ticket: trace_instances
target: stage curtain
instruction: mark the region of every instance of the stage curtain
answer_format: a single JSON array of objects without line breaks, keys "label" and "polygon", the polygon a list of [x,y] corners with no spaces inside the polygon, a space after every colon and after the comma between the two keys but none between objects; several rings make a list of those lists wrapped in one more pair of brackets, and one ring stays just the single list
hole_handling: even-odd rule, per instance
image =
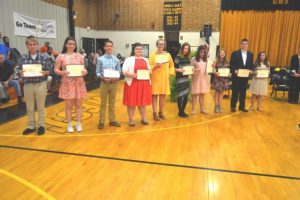
[{"label": "stage curtain", "polygon": [[229,58],[233,51],[240,48],[240,40],[246,37],[249,41],[249,50],[254,53],[254,59],[256,59],[258,52],[263,50],[266,51],[272,66],[289,66],[291,56],[295,54],[298,48],[300,48],[300,11],[279,11],[221,11],[221,18],[220,47],[226,49]]}]

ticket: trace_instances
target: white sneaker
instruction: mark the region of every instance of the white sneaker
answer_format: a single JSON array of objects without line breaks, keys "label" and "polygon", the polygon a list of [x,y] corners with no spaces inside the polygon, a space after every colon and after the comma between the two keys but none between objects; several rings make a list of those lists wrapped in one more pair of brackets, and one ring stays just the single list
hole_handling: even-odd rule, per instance
[{"label": "white sneaker", "polygon": [[71,123],[69,123],[67,128],[67,132],[71,133],[75,131],[74,130],[73,127]]},{"label": "white sneaker", "polygon": [[76,129],[77,132],[81,132],[83,130],[82,127],[81,123],[79,122],[77,122]]}]

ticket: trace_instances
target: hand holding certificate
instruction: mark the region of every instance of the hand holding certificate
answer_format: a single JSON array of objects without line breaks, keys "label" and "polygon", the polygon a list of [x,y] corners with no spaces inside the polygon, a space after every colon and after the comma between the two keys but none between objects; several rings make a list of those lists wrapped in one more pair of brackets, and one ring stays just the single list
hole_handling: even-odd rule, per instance
[{"label": "hand holding certificate", "polygon": [[137,70],[137,79],[140,80],[149,80],[150,78],[150,70]]},{"label": "hand holding certificate", "polygon": [[66,67],[66,71],[68,71],[69,72],[68,77],[77,77],[82,76],[82,71],[84,68],[84,66],[82,65],[67,65]]},{"label": "hand holding certificate", "polygon": [[268,78],[269,76],[269,70],[264,69],[261,69],[256,71],[257,72],[256,77],[259,78]]},{"label": "hand holding certificate", "polygon": [[237,76],[240,77],[245,78],[249,77],[250,71],[251,70],[245,69],[239,69],[238,72]]},{"label": "hand holding certificate", "polygon": [[156,58],[155,62],[160,64],[169,62],[169,58],[167,54],[157,54],[155,60]]},{"label": "hand holding certificate", "polygon": [[219,75],[217,76],[222,77],[229,77],[230,71],[230,69],[228,68],[218,68],[218,71]]},{"label": "hand holding certificate", "polygon": [[42,68],[41,64],[24,64],[23,67],[23,76],[26,77],[39,77],[43,76],[42,69]]},{"label": "hand holding certificate", "polygon": [[120,77],[120,72],[116,70],[108,69],[104,69],[103,72],[103,76],[106,78],[115,78],[119,79]]},{"label": "hand holding certificate", "polygon": [[191,66],[184,66],[183,69],[184,70],[183,75],[189,75],[193,74],[193,68],[195,67]]}]

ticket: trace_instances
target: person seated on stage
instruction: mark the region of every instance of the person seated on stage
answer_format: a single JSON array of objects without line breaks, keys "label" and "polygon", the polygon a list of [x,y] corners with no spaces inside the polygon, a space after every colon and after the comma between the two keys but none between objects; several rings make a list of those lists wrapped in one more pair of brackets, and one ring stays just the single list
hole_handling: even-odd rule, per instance
[{"label": "person seated on stage", "polygon": [[10,87],[10,86],[15,88],[18,98],[18,103],[22,103],[22,95],[19,82],[18,81],[13,79],[14,75],[14,69],[15,65],[12,61],[8,60],[5,60],[5,49],[1,47],[0,48],[0,80],[1,84],[5,87]]}]

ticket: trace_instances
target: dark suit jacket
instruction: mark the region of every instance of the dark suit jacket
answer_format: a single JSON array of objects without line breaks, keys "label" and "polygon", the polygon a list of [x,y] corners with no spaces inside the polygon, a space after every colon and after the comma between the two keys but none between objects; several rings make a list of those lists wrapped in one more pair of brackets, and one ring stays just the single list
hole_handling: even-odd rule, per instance
[{"label": "dark suit jacket", "polygon": [[232,78],[236,78],[237,77],[234,71],[240,69],[246,69],[253,70],[253,53],[247,51],[247,55],[246,64],[245,66],[243,63],[242,53],[240,49],[239,50],[232,52],[231,58],[230,61],[230,70],[232,74]]},{"label": "dark suit jacket", "polygon": [[293,55],[291,59],[291,68],[289,69],[294,70],[299,73],[300,73],[299,68],[300,63],[299,62],[298,55],[296,54],[297,55]]}]

